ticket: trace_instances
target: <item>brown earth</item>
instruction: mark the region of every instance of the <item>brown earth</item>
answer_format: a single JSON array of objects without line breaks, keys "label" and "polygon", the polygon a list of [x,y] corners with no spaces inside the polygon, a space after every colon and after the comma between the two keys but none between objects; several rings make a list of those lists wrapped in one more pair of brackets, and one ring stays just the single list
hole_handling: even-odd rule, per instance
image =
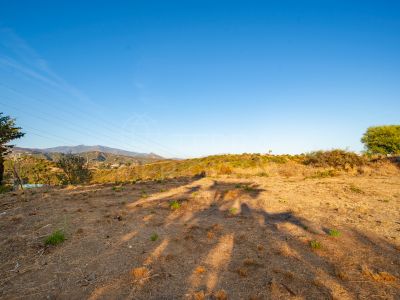
[{"label": "brown earth", "polygon": [[[331,178],[315,179],[270,177],[255,177],[244,179],[224,178],[181,178],[160,182],[137,183],[116,189],[109,185],[46,189],[9,193],[0,196],[0,299],[274,299],[400,299],[400,176],[340,176]],[[56,229],[63,229],[68,240],[56,246],[44,246],[44,239]],[[336,237],[328,235],[330,229],[337,229],[341,235]],[[179,202],[180,208],[172,209],[169,203],[174,200]],[[317,249],[310,247],[311,240]]]}]

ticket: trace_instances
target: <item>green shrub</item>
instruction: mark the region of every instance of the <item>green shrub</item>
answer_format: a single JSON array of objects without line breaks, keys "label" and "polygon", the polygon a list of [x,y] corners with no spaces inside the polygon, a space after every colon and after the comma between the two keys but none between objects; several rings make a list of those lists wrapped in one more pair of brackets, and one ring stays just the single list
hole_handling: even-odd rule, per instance
[{"label": "green shrub", "polygon": [[180,208],[181,206],[179,202],[175,200],[174,200],[170,202],[169,205],[172,210],[175,210]]},{"label": "green shrub", "polygon": [[150,237],[151,242],[152,241],[156,241],[159,237],[157,233],[153,233]]},{"label": "green shrub", "polygon": [[6,185],[0,185],[0,194],[9,192],[13,190],[12,186]]},{"label": "green shrub", "polygon": [[238,213],[238,209],[235,207],[233,207],[229,209],[230,214],[232,215],[236,215]]},{"label": "green shrub", "polygon": [[316,240],[314,240],[310,242],[310,245],[312,249],[320,249],[322,248],[322,244],[318,241]]},{"label": "green shrub", "polygon": [[363,166],[366,162],[365,158],[362,157],[353,152],[343,151],[345,150],[335,149],[337,150],[325,151],[319,151],[306,154],[302,164],[311,165],[317,167],[329,167],[347,169],[345,168],[349,167]]},{"label": "green shrub", "polygon": [[364,145],[368,153],[373,154],[385,154],[383,155],[392,154],[400,154],[400,125],[388,125],[386,126],[381,126],[369,127],[362,137],[361,141]]},{"label": "green shrub", "polygon": [[339,237],[341,234],[341,232],[335,229],[331,229],[331,231],[330,229],[328,233],[329,235],[330,236],[335,237]]},{"label": "green shrub", "polygon": [[49,236],[45,239],[45,244],[48,245],[57,245],[65,241],[65,234],[60,230],[56,230]]},{"label": "green shrub", "polygon": [[124,190],[125,189],[121,186],[113,186],[112,189],[113,191],[120,192]]}]

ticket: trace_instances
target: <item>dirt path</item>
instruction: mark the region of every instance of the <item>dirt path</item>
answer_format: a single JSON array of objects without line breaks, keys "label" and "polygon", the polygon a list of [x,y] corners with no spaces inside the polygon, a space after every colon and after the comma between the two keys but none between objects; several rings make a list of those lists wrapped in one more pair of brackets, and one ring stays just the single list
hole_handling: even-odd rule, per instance
[{"label": "dirt path", "polygon": [[[400,177],[338,177],[322,179],[295,179],[254,177],[249,179],[215,178],[182,178],[160,183],[150,182],[114,188],[110,186],[96,186],[32,191],[0,195],[0,298],[5,299],[83,299],[279,299],[400,299]],[[43,239],[56,229],[64,229],[67,240],[59,246],[44,247]],[[175,200],[180,208],[172,209],[169,204]],[[310,247],[311,240],[316,249]]]}]

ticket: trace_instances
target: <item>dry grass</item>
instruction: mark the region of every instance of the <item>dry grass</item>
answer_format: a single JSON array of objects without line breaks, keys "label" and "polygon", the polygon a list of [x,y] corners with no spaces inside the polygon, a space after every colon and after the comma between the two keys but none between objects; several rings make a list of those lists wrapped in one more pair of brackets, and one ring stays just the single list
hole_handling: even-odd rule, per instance
[{"label": "dry grass", "polygon": [[362,273],[366,276],[376,281],[381,281],[392,282],[397,280],[397,278],[391,274],[387,272],[383,271],[377,272],[372,271],[368,266],[364,265],[362,267]]},{"label": "dry grass", "polygon": [[198,266],[195,270],[194,272],[197,274],[203,274],[207,271],[206,270],[203,266]]},{"label": "dry grass", "polygon": [[131,270],[131,274],[133,278],[133,279],[137,281],[144,280],[150,277],[150,271],[145,267],[136,267],[138,268],[134,268]]},{"label": "dry grass", "polygon": [[225,290],[220,290],[213,293],[213,298],[216,300],[226,300],[228,299],[228,295]]}]

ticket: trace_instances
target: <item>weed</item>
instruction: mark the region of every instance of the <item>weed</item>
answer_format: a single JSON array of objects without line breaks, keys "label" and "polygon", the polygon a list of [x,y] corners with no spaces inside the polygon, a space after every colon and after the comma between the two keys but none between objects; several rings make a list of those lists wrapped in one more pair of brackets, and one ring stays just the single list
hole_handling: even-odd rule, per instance
[{"label": "weed", "polygon": [[46,238],[45,243],[47,245],[57,245],[65,241],[65,234],[60,230],[55,230],[51,235]]},{"label": "weed", "polygon": [[142,190],[141,193],[141,197],[143,198],[147,198],[148,197],[148,193],[147,195],[146,191]]},{"label": "weed", "polygon": [[249,192],[255,191],[255,189],[249,185],[245,185],[243,188],[244,191]]},{"label": "weed", "polygon": [[239,210],[235,207],[233,207],[229,209],[230,214],[232,215],[236,215],[238,211]]},{"label": "weed", "polygon": [[0,194],[9,192],[13,190],[12,186],[4,185],[0,185]]},{"label": "weed", "polygon": [[123,187],[121,186],[113,186],[112,189],[114,191],[119,192],[123,191]]},{"label": "weed", "polygon": [[350,191],[354,192],[355,193],[362,194],[364,193],[363,190],[356,186],[352,184],[349,186]]},{"label": "weed", "polygon": [[311,248],[314,249],[321,249],[322,245],[319,241],[315,240],[312,240],[310,243]]},{"label": "weed", "polygon": [[328,236],[335,237],[339,237],[341,234],[341,232],[336,229],[330,229],[328,233],[330,235]]},{"label": "weed", "polygon": [[181,205],[178,201],[174,200],[170,202],[169,205],[172,210],[176,210],[180,208],[181,206]]},{"label": "weed", "polygon": [[307,178],[324,178],[333,177],[337,175],[337,172],[334,170],[325,170],[321,171],[317,171],[312,175]]},{"label": "weed", "polygon": [[159,237],[157,233],[153,233],[150,237],[151,242],[152,241],[156,241]]}]

